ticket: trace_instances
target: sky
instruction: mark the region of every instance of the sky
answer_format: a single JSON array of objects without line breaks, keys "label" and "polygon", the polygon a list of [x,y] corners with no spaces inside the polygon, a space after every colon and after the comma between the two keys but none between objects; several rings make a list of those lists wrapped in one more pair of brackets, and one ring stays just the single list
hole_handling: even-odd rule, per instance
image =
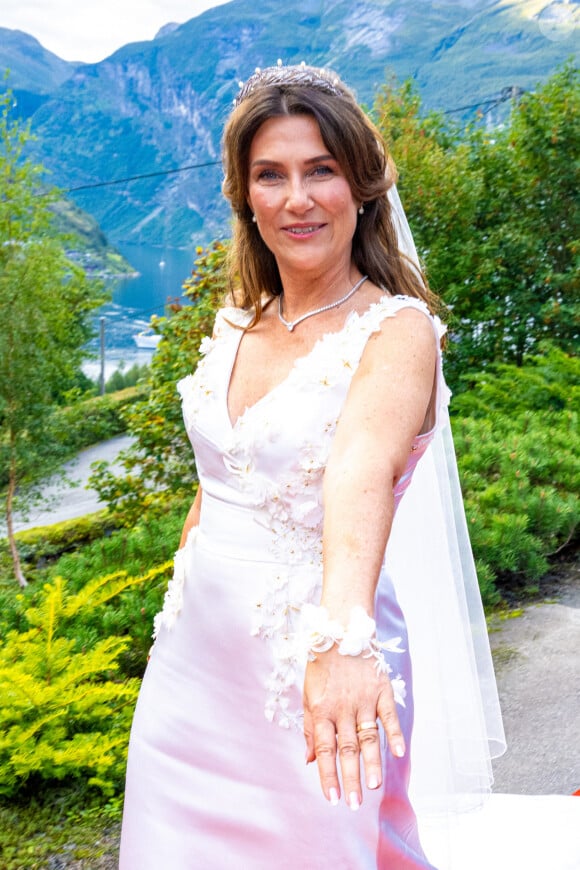
[{"label": "sky", "polygon": [[[229,0],[0,0],[0,27],[22,30],[37,38],[45,48],[67,61],[99,62],[127,43],[152,39],[163,25],[170,22],[182,23],[200,14],[208,8],[224,4]],[[546,37],[555,40],[571,36],[570,26],[563,27],[561,22],[577,16],[577,4],[568,0],[554,0],[545,7],[540,17],[539,26]]]},{"label": "sky", "polygon": [[227,0],[0,0],[0,27],[21,30],[33,36],[47,49],[67,61],[99,62],[127,43],[152,39],[163,25],[170,22],[182,23],[200,14],[207,9],[227,2]]}]

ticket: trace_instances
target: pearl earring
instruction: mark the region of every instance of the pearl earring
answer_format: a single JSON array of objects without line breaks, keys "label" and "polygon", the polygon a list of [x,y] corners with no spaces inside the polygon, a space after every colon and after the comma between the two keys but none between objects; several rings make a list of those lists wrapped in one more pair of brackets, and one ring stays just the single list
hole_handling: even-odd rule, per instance
[{"label": "pearl earring", "polygon": [[364,203],[362,203],[359,208],[358,210],[358,214],[361,215],[365,214],[364,213]]},{"label": "pearl earring", "polygon": [[257,219],[254,213],[252,216],[252,221],[253,223],[257,223]]}]

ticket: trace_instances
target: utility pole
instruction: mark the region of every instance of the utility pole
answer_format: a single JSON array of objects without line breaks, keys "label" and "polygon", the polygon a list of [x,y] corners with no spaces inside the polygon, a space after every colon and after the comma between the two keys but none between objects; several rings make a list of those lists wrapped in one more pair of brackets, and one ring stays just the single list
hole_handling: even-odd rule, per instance
[{"label": "utility pole", "polygon": [[99,390],[101,397],[105,392],[105,317],[101,315],[100,320],[100,367]]}]

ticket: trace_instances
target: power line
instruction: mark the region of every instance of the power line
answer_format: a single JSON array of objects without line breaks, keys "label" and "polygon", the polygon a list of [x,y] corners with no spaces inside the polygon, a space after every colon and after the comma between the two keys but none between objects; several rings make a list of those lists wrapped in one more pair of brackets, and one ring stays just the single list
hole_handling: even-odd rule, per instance
[{"label": "power line", "polygon": [[[107,187],[155,177],[161,177],[207,167],[221,165],[222,160],[216,160],[195,164],[191,164],[167,170],[162,170],[98,182],[90,183],[62,189],[61,192],[66,194],[76,192]],[[446,110],[441,110],[441,114],[446,115],[468,110],[486,107],[493,108],[500,103],[505,102],[509,99],[518,97],[524,92],[520,87],[504,87],[498,96],[470,104]],[[43,196],[47,194],[37,194]]]},{"label": "power line", "polygon": [[498,96],[472,104],[462,106],[452,109],[446,110],[442,110],[441,114],[450,114],[471,109],[489,107],[487,111],[494,108],[499,104],[505,102],[511,99],[517,99],[526,91],[518,86],[508,86],[503,88]]},{"label": "power line", "polygon": [[69,193],[127,183],[132,181],[175,174],[195,169],[217,165],[221,165],[221,160],[216,161],[212,161],[196,164],[192,164],[172,169],[147,173],[116,179],[77,186],[63,190],[64,193]]},{"label": "power line", "polygon": [[450,114],[471,109],[481,108],[485,106],[488,106],[492,108],[500,102],[502,102],[502,97],[496,98],[486,100],[476,103],[462,106],[452,109],[442,110],[441,114]]}]

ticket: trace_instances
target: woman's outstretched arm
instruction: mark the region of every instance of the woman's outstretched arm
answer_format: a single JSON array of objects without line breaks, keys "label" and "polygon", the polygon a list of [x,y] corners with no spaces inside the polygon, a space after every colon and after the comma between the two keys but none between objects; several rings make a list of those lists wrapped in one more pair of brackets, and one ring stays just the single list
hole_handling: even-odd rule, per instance
[{"label": "woman's outstretched arm", "polygon": [[[437,353],[435,332],[429,318],[416,309],[405,308],[383,322],[381,330],[370,338],[353,381],[338,426],[325,475],[324,490],[325,513],[323,546],[324,558],[324,577],[321,603],[332,618],[347,626],[354,607],[362,607],[369,616],[374,616],[374,596],[394,513],[393,488],[405,470],[415,435],[431,428]],[[304,699],[307,758],[317,761],[323,792],[332,803],[341,793],[338,772],[340,766],[344,794],[353,810],[362,802],[360,759],[362,753],[366,786],[374,789],[381,784],[382,770],[378,732],[370,727],[357,735],[357,725],[381,719],[392,754],[402,756],[405,750],[389,676],[376,670],[374,657],[340,655],[335,645],[307,665]]]}]

